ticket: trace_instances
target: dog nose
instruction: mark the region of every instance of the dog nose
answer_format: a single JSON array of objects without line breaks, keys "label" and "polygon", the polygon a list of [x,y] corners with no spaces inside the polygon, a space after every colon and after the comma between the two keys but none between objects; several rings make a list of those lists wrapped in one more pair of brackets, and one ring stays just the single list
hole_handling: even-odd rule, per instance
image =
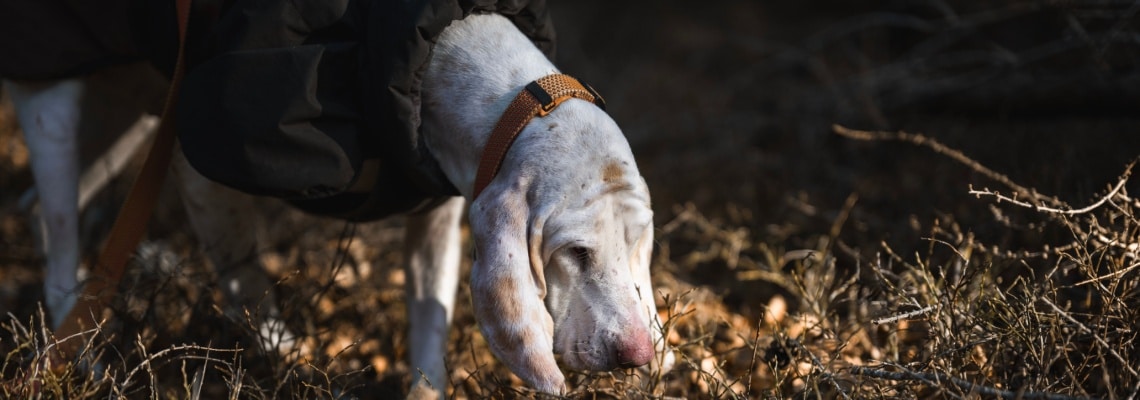
[{"label": "dog nose", "polygon": [[647,329],[642,328],[640,329],[634,329],[618,341],[617,346],[615,346],[617,363],[620,368],[635,368],[649,363],[652,359],[655,352],[652,340]]}]

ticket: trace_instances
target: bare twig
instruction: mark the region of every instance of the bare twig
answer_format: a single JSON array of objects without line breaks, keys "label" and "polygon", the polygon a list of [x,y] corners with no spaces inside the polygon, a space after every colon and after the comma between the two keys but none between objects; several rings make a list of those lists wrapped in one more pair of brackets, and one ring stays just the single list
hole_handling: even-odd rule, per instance
[{"label": "bare twig", "polygon": [[845,399],[850,399],[850,397],[847,393],[839,384],[832,373],[826,372],[828,371],[818,357],[799,341],[794,339],[789,339],[789,341],[795,344],[803,354],[806,354],[813,364],[818,370],[823,378],[833,385],[837,392]]},{"label": "bare twig", "polygon": [[[212,348],[196,345],[177,345],[162,350],[152,354],[144,354],[146,357],[141,361],[140,365],[136,366],[126,374],[120,387],[124,389],[129,386],[134,375],[145,369],[150,370],[153,362],[159,359],[170,355],[175,359],[180,359],[182,360],[191,359],[224,363],[224,361],[215,357],[210,355],[209,352],[223,352],[240,353],[239,349],[224,349]],[[183,351],[206,351],[206,355],[186,354],[177,354]]]},{"label": "bare twig", "polygon": [[943,383],[949,383],[968,393],[976,393],[987,396],[994,396],[1011,399],[1073,400],[1086,398],[1045,392],[1017,391],[1010,391],[977,384],[963,379],[953,377],[943,374],[911,371],[900,366],[894,366],[902,371],[896,372],[858,366],[851,369],[852,374],[881,379],[912,381],[920,381],[928,385],[937,386]]},{"label": "bare twig", "polygon": [[1140,251],[1140,243],[1122,243],[1118,240],[1107,236],[1100,232],[1098,232],[1090,238],[1093,240],[1100,243],[1101,245],[1119,249],[1124,251],[1124,255],[1134,258],[1140,258],[1137,251]]},{"label": "bare twig", "polygon": [[1018,194],[1025,194],[1032,200],[1057,205],[1063,204],[1059,199],[1041,195],[1034,190],[1017,184],[1005,175],[992,170],[967,156],[960,151],[946,146],[935,139],[919,134],[913,134],[901,131],[895,132],[855,130],[836,124],[831,127],[836,134],[852,139],[868,141],[901,141],[928,148],[937,153],[951,158],[979,173],[1012,189]]},{"label": "bare twig", "polygon": [[1110,345],[1094,331],[1072,317],[1066,312],[1062,310],[1047,298],[1041,298],[1040,300],[1054,310],[1057,314],[1070,323],[1075,325],[1087,334],[1091,335],[1104,349],[1121,363],[1121,364],[1133,377],[1140,378],[1140,373],[1134,368]]},{"label": "bare twig", "polygon": [[933,243],[943,244],[952,251],[964,262],[969,262],[969,259],[960,251],[953,245],[943,240],[931,237],[932,238],[923,238],[923,240],[931,241]]},{"label": "bare twig", "polygon": [[888,317],[873,319],[870,321],[874,324],[878,325],[896,322],[902,320],[925,314],[937,309],[936,305],[929,306]]},{"label": "bare twig", "polygon": [[1140,267],[1140,263],[1134,263],[1125,268],[1121,269],[1105,275],[1099,276],[1082,281],[1073,285],[1076,286],[1080,286],[1091,283],[1098,282],[1103,280],[1116,278],[1125,274],[1139,267]]},{"label": "bare twig", "polygon": [[1130,176],[1131,170],[1135,163],[1129,163],[1123,174],[1113,189],[1099,200],[1092,204],[1083,208],[1066,210],[1036,205],[1031,204],[1014,199],[986,189],[980,190],[976,190],[971,187],[968,193],[977,196],[992,196],[996,198],[1000,201],[1006,201],[1016,205],[1032,209],[1043,212],[1064,215],[1075,215],[1087,213],[1096,209],[1103,205],[1118,194],[1127,182]]}]

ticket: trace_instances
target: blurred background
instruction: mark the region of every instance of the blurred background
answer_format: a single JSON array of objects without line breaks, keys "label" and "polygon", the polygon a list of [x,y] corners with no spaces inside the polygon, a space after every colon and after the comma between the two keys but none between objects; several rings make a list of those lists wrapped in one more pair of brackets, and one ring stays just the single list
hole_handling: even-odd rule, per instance
[{"label": "blurred background", "polygon": [[[811,384],[780,381],[777,337],[798,337],[811,351],[840,353],[799,321],[774,319],[773,307],[841,322],[824,328],[867,335],[865,341],[843,348],[846,366],[882,359],[890,337],[912,340],[918,355],[895,362],[931,357],[923,331],[912,337],[882,327],[866,328],[874,310],[821,311],[803,281],[852,278],[851,298],[876,298],[881,311],[896,312],[899,299],[858,268],[888,250],[907,258],[921,250],[932,261],[955,259],[950,253],[935,255],[931,237],[986,254],[986,263],[1027,265],[1027,270],[993,272],[1015,277],[1055,265],[1057,259],[1004,257],[1074,242],[1070,225],[1040,223],[1043,217],[1029,209],[993,206],[994,200],[969,194],[970,189],[992,188],[1011,195],[1009,187],[942,152],[902,141],[860,141],[835,134],[833,126],[924,135],[1039,193],[1080,208],[1102,196],[1140,152],[1140,1],[1096,0],[1038,1],[969,0],[764,2],[760,1],[627,1],[577,0],[550,3],[558,35],[557,65],[565,72],[588,81],[607,98],[609,112],[623,129],[652,192],[659,237],[653,277],[660,293],[689,296],[691,318],[680,320],[669,343],[684,349],[685,361],[663,386],[666,393],[690,397],[723,397],[705,378],[756,379],[757,385],[732,390],[745,396],[785,397],[772,387],[798,391]],[[263,262],[280,279],[295,331],[309,333],[307,364],[269,354],[247,352],[250,375],[309,382],[314,367],[359,394],[398,395],[409,373],[403,362],[402,272],[399,268],[401,219],[359,226],[313,219],[268,201]],[[223,346],[249,342],[248,329],[223,319],[212,306],[210,272],[185,227],[185,218],[172,190],[152,227],[146,262],[159,264],[133,283],[147,288],[125,313],[139,321],[179,319],[148,334],[156,348],[186,340]],[[16,209],[16,199],[32,184],[9,105],[0,108],[0,314],[11,312],[8,322],[29,320],[41,295],[37,254],[25,213]],[[452,342],[456,380],[479,375],[458,394],[514,397],[521,392],[494,391],[520,383],[491,360],[475,330],[463,284]],[[94,239],[125,191],[121,182],[106,193],[107,211],[88,219]],[[789,261],[799,249],[820,250],[829,269],[817,271]],[[1075,394],[1111,394],[1113,385],[1073,384]],[[1021,360],[1018,350],[1005,356],[1011,366]],[[990,373],[989,379],[1009,383],[1008,375]],[[993,367],[1000,351],[986,348]],[[664,315],[675,305],[658,304]]]},{"label": "blurred background", "polygon": [[691,202],[705,212],[722,213],[729,204],[750,210],[758,225],[788,222],[792,199],[805,198],[820,208],[838,208],[850,193],[860,196],[854,212],[871,214],[877,226],[859,233],[877,238],[899,233],[913,214],[926,224],[936,212],[972,214],[972,209],[984,209],[966,193],[968,185],[993,186],[965,167],[925,149],[906,144],[858,142],[832,134],[833,123],[855,129],[922,132],[1024,185],[1078,204],[1105,188],[1140,151],[1140,40],[1137,13],[1140,3],[1125,1],[928,1],[795,2],[717,1],[698,4],[680,1],[636,2],[577,1],[552,3],[559,33],[558,64],[592,82],[613,104],[611,112],[628,136],[660,211],[667,215],[673,205]]}]

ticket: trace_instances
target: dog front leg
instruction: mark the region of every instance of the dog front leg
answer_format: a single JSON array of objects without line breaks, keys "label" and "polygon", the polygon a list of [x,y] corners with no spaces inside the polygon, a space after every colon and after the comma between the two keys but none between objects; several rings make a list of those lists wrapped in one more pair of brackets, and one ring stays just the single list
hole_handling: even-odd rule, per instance
[{"label": "dog front leg", "polygon": [[81,114],[79,103],[85,85],[79,78],[59,81],[33,83],[4,81],[15,107],[17,117],[23,130],[30,157],[32,170],[40,201],[41,242],[46,259],[44,284],[46,305],[51,315],[52,327],[57,327],[75,304],[78,293],[77,271],[80,256],[78,216],[78,130]]},{"label": "dog front leg", "polygon": [[454,197],[430,210],[409,216],[407,220],[405,246],[407,282],[407,308],[409,324],[410,360],[413,376],[412,397],[418,397],[428,389],[433,389],[439,399],[446,395],[447,373],[444,362],[449,325],[451,320],[459,277],[460,247],[460,221],[465,201],[462,197]]},{"label": "dog front leg", "polygon": [[253,197],[209,180],[194,170],[179,149],[173,159],[173,169],[180,186],[184,207],[201,247],[213,265],[226,301],[225,309],[228,316],[239,323],[250,323],[257,328],[262,349],[288,351],[292,344],[293,336],[286,328],[279,315],[273,283],[266,275],[258,254],[257,225],[257,212]]}]

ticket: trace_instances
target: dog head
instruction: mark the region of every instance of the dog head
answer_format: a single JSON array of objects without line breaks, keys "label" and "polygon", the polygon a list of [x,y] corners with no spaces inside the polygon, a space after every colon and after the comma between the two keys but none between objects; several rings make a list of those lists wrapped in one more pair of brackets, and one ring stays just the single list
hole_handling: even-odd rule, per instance
[{"label": "dog head", "polygon": [[651,363],[667,369],[673,360],[665,348],[654,303],[649,271],[653,240],[653,229],[648,190],[636,167],[629,146],[611,119],[588,103],[572,101],[563,106],[565,118],[544,119],[528,129],[542,132],[544,138],[528,140],[526,131],[511,151],[520,156],[506,158],[502,172],[471,206],[470,218],[477,254],[470,281],[476,317],[492,350],[510,369],[539,390],[556,393],[564,389],[564,378],[557,365],[555,354],[571,369],[597,371],[636,367]]}]

